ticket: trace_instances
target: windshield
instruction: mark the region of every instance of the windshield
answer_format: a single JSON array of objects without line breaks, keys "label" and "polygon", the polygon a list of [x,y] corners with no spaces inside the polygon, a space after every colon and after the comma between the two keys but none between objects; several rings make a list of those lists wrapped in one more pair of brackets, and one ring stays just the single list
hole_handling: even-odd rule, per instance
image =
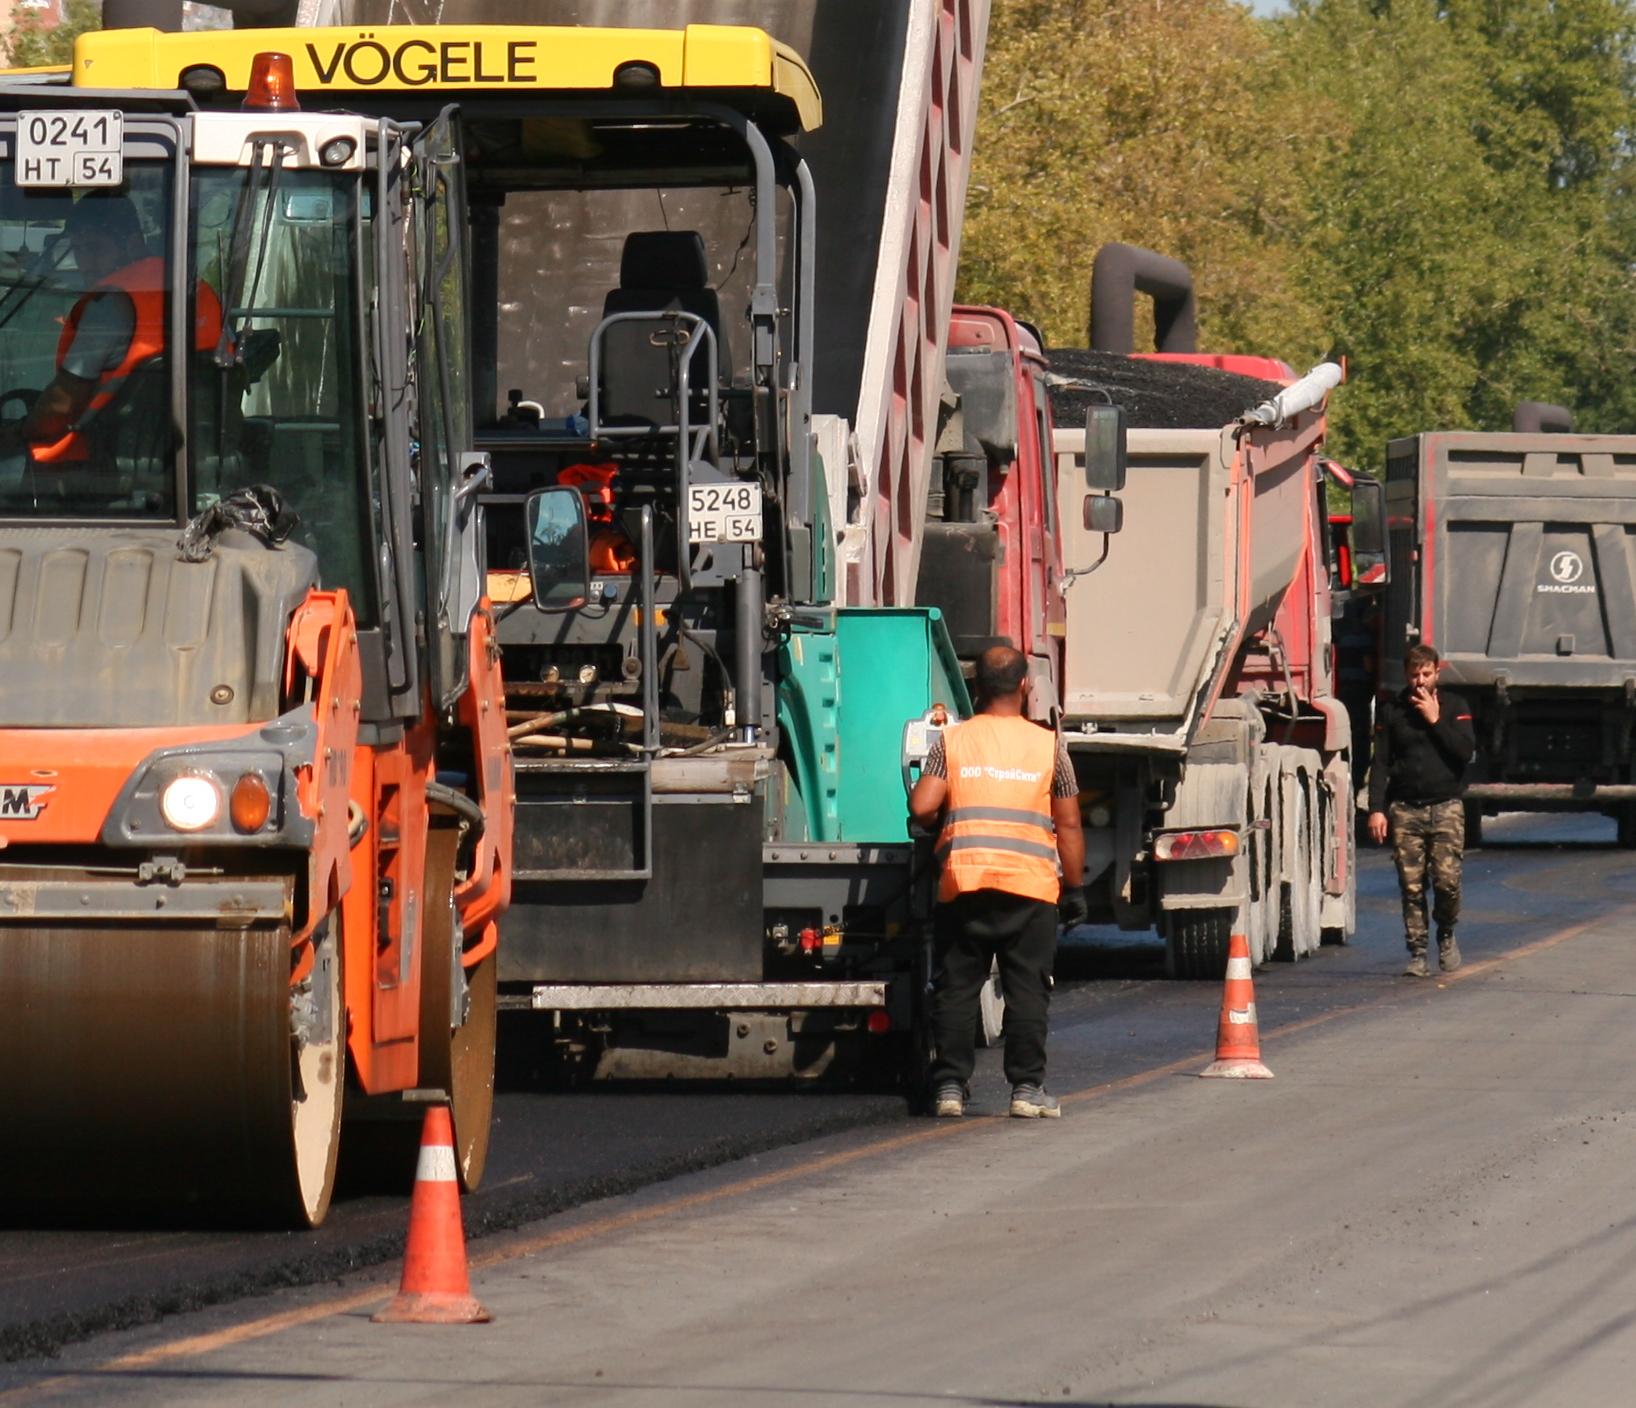
[{"label": "windshield", "polygon": [[293,537],[317,552],[323,586],[346,588],[361,625],[376,623],[371,522],[365,461],[358,303],[356,177],[319,172],[281,171],[274,182],[269,170],[195,168],[193,189],[194,259],[199,290],[219,290],[225,326],[196,357],[190,389],[194,508],[204,507],[250,483],[276,487],[301,519]]},{"label": "windshield", "polygon": [[172,275],[172,168],[163,163],[126,161],[123,187],[98,191],[26,190],[0,182],[0,516],[51,519],[177,521],[252,483],[279,489],[301,520],[294,537],[317,553],[322,585],[346,588],[362,624],[374,625],[376,612],[360,392],[355,177],[323,172],[271,171],[194,167],[191,206],[190,347],[186,355],[187,502],[177,511],[176,460],[181,438],[172,406],[169,341],[177,279]]},{"label": "windshield", "polygon": [[41,517],[169,517],[175,514],[174,462],[166,462],[169,413],[163,350],[170,316],[169,235],[172,171],[165,163],[127,163],[123,187],[74,193],[64,188],[20,188],[9,179],[0,184],[0,513]]}]

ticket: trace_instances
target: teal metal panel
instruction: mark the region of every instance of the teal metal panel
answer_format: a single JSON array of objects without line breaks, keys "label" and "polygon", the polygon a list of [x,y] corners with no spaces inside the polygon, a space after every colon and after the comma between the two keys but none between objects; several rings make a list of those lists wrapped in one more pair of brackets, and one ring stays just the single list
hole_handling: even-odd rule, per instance
[{"label": "teal metal panel", "polygon": [[908,839],[906,799],[900,770],[904,724],[923,715],[934,703],[944,703],[954,718],[971,715],[970,698],[941,613],[937,608],[849,608],[835,612],[840,704],[836,798],[840,828],[836,839],[851,842],[894,842]]},{"label": "teal metal panel", "polygon": [[778,720],[787,768],[782,833],[778,840],[839,840],[839,676],[837,639],[832,629],[796,624],[780,648],[777,693]]}]

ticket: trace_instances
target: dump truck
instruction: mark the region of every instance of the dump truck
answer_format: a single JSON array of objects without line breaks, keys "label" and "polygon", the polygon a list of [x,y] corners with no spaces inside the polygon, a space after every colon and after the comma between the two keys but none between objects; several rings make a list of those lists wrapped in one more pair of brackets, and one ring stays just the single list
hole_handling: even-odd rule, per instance
[{"label": "dump truck", "polygon": [[[1479,842],[1484,814],[1513,810],[1579,810],[1613,816],[1619,845],[1636,847],[1636,622],[1628,548],[1631,497],[1627,486],[1636,481],[1636,437],[1531,430],[1520,433],[1433,432],[1391,441],[1386,448],[1386,495],[1393,580],[1385,599],[1380,688],[1390,693],[1404,687],[1403,653],[1417,641],[1435,646],[1445,661],[1442,680],[1472,704],[1478,750],[1467,775],[1467,842]],[[1517,412],[1527,425],[1570,425],[1561,409],[1527,402]]]},{"label": "dump truck", "polygon": [[[7,1112],[0,1185],[12,1205],[147,1207],[166,1217],[321,1222],[330,1200],[343,1135],[363,1174],[407,1182],[421,1101],[451,1102],[462,1183],[481,1179],[491,1127],[500,919],[510,893],[514,793],[496,629],[479,568],[488,459],[475,448],[468,402],[459,152],[450,119],[410,125],[302,109],[289,56],[238,36],[211,35],[167,68],[160,36],[146,30],[83,35],[71,69],[0,82],[0,400],[6,420],[0,442],[0,786],[0,1084]],[[210,111],[226,63],[237,88]]]},{"label": "dump truck", "polygon": [[[1186,978],[1221,977],[1231,934],[1244,933],[1254,961],[1312,953],[1325,940],[1344,941],[1355,925],[1350,722],[1333,689],[1331,540],[1321,464],[1327,398],[1342,376],[1328,364],[1299,379],[1272,358],[1199,353],[1193,344],[1191,276],[1177,261],[1120,245],[1099,254],[1093,282],[1092,350],[1051,353],[1061,519],[1069,568],[1063,728],[1080,783],[1087,852],[1086,881],[1093,921],[1160,932],[1170,975]],[[1129,422],[1124,474],[1104,464],[1110,450],[1074,426],[1087,416]],[[1097,484],[1120,483],[1126,529],[1115,546],[1092,526]],[[1159,353],[1132,355],[1130,313],[1137,291],[1155,297]],[[1365,487],[1352,504],[1355,523],[1379,521],[1380,499]]]}]

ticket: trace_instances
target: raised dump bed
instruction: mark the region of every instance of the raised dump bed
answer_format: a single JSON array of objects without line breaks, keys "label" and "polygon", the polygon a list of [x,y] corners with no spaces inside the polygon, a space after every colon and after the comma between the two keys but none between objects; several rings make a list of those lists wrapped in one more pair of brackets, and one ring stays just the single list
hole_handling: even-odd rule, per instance
[{"label": "raised dump bed", "polygon": [[[1303,562],[1307,500],[1312,493],[1311,434],[1294,431],[1243,430],[1228,423],[1280,389],[1270,383],[1208,369],[1092,352],[1052,353],[1053,371],[1071,368],[1072,383],[1052,391],[1059,425],[1083,425],[1086,406],[1106,396],[1127,410],[1129,463],[1122,534],[1096,571],[1075,578],[1069,594],[1064,716],[1107,730],[1174,731],[1201,720],[1241,639],[1271,621]],[[1102,536],[1083,527],[1083,430],[1057,432],[1065,563],[1072,569],[1093,563],[1102,551]]]},{"label": "raised dump bed", "polygon": [[1084,429],[1057,431],[1058,492],[1068,574],[1063,728],[1080,783],[1087,849],[1086,884],[1093,918],[1131,929],[1158,928],[1173,976],[1219,977],[1231,933],[1246,933],[1254,959],[1311,953],[1325,935],[1343,939],[1352,926],[1351,788],[1345,711],[1334,701],[1329,672],[1329,588],[1318,452],[1324,434],[1323,391],[1339,377],[1333,367],[1289,392],[1307,408],[1252,424],[1245,413],[1281,394],[1281,386],[1190,362],[1077,351],[1052,354],[1057,424],[1082,427],[1091,405],[1123,406],[1129,421],[1122,532],[1111,541],[1085,527]]}]

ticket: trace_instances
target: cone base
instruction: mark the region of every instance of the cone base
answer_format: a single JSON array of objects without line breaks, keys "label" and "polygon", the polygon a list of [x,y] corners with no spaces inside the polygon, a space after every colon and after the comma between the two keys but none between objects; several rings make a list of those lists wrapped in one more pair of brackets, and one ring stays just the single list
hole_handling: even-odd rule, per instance
[{"label": "cone base", "polygon": [[1259,1060],[1246,1058],[1217,1059],[1199,1074],[1201,1078],[1208,1077],[1247,1079],[1274,1079],[1274,1073]]},{"label": "cone base", "polygon": [[388,1306],[370,1318],[376,1323],[469,1324],[491,1322],[493,1316],[472,1296],[440,1293],[400,1293]]}]

